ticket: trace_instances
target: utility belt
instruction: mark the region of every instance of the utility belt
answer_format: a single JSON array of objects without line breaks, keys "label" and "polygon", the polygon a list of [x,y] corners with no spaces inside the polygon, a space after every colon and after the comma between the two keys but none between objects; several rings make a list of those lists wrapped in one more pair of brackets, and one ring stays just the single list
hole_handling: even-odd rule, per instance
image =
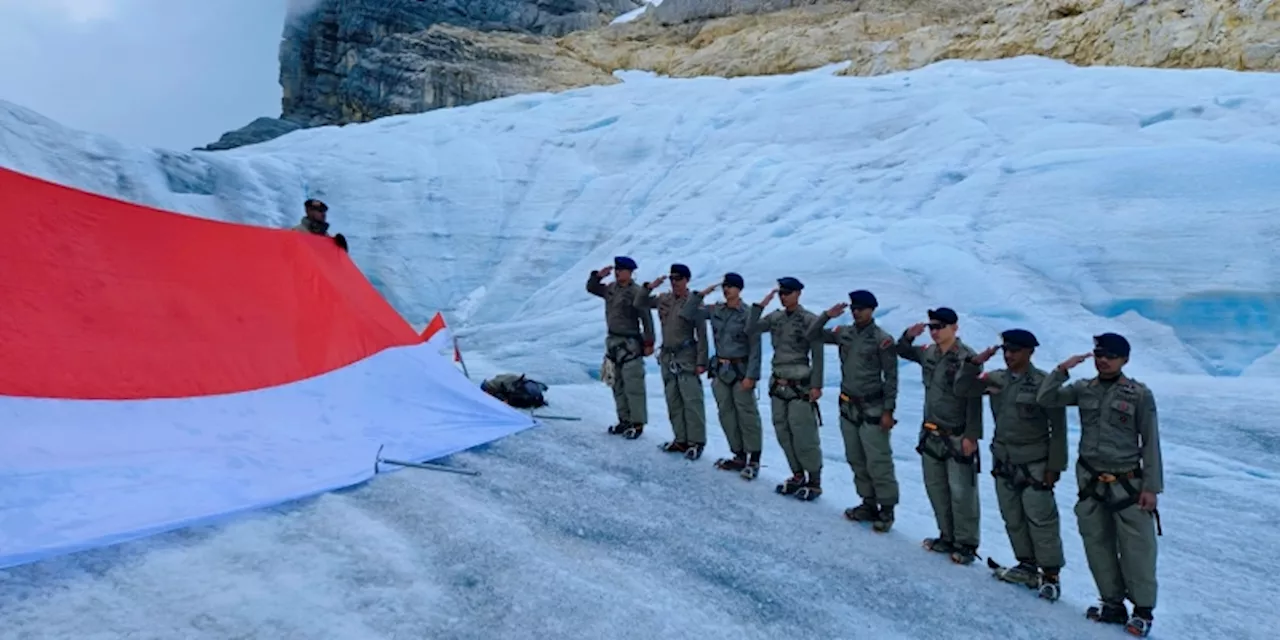
[{"label": "utility belt", "polygon": [[795,380],[779,378],[771,375],[769,395],[785,402],[802,401],[809,403],[815,415],[817,426],[822,427],[823,423],[820,408],[818,403],[809,399],[808,380]]},{"label": "utility belt", "polygon": [[1025,463],[1018,464],[1006,463],[993,456],[993,467],[990,473],[995,479],[1003,479],[1006,485],[1014,491],[1020,493],[1029,487],[1038,491],[1051,491],[1053,487],[1043,481],[1043,478],[1035,478],[1029,469],[1029,465],[1048,461],[1047,457]]},{"label": "utility belt", "polygon": [[843,392],[839,394],[839,408],[842,417],[856,425],[864,423],[878,426],[881,417],[871,417],[866,414],[866,404],[881,400],[885,396],[881,390],[862,396],[851,395]]},{"label": "utility belt", "polygon": [[806,381],[786,379],[772,375],[770,381],[769,396],[775,398],[788,402],[798,400],[808,401],[809,395]]},{"label": "utility belt", "polygon": [[[918,454],[928,456],[941,461],[953,460],[961,464],[970,464],[973,468],[975,485],[977,475],[980,471],[980,454],[976,449],[972,456],[965,456],[962,451],[957,449],[951,439],[960,435],[960,433],[952,433],[943,427],[931,422],[923,422],[922,430],[916,450]],[[941,442],[946,454],[935,453],[931,447],[927,446],[930,439]]]},{"label": "utility belt", "polygon": [[746,378],[746,358],[724,358],[717,356],[713,356],[714,366],[708,368],[708,375],[709,379],[714,379],[719,378],[726,384],[731,386]]},{"label": "utility belt", "polygon": [[[617,368],[621,368],[626,362],[643,357],[643,350],[642,337],[638,334],[628,334],[608,332],[608,337],[623,338],[626,342],[616,344],[611,347],[606,348],[605,358],[613,363]],[[640,342],[640,349],[632,349],[633,342]]]},{"label": "utility belt", "polygon": [[[1143,471],[1140,467],[1118,474],[1099,471],[1082,459],[1077,460],[1090,477],[1081,488],[1078,495],[1079,500],[1094,499],[1101,503],[1108,511],[1115,513],[1136,505],[1141,492],[1132,484],[1131,480],[1140,480],[1143,476]],[[1125,498],[1115,502],[1109,500],[1109,493],[1103,485],[1116,485],[1117,483],[1127,494]],[[1163,535],[1158,510],[1153,510],[1153,515],[1156,521],[1157,535]]]},{"label": "utility belt", "polygon": [[664,364],[667,371],[676,376],[694,369],[696,365],[686,365],[676,362],[675,358],[680,352],[696,343],[695,338],[689,338],[678,344],[673,347],[669,347],[664,343],[661,348],[659,355],[659,362]]}]

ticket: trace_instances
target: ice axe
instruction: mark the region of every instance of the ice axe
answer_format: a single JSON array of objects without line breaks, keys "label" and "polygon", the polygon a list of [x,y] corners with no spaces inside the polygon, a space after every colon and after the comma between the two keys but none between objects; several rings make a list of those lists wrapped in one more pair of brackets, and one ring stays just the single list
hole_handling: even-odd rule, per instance
[{"label": "ice axe", "polygon": [[378,474],[378,463],[384,463],[404,467],[446,472],[472,476],[476,476],[480,475],[479,471],[436,464],[404,461],[382,458],[381,453],[384,447],[380,445],[376,458],[375,465],[375,474]]}]

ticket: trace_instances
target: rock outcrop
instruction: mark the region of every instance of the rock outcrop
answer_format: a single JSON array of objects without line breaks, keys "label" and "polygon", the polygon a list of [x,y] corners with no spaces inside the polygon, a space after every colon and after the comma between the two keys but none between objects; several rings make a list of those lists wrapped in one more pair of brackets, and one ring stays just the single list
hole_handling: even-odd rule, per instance
[{"label": "rock outcrop", "polygon": [[[732,16],[667,26],[657,19],[656,10],[680,11],[681,4],[704,9],[728,0],[666,0],[661,6],[650,9],[645,17],[613,29],[584,31],[561,38],[562,47],[602,68],[637,68],[677,77],[707,75],[732,76],[788,73],[849,60],[845,75],[869,75],[916,68],[945,59],[995,59],[1026,55],[1052,57],[1076,64],[1176,68],[1222,68],[1240,70],[1280,70],[1280,0],[892,0],[818,3],[774,12]],[[734,0],[749,6],[782,0]]]},{"label": "rock outcrop", "polygon": [[280,118],[260,117],[244,127],[224,134],[217,141],[199,149],[209,151],[229,149],[258,143],[273,139],[304,127],[299,123]]},{"label": "rock outcrop", "polygon": [[364,121],[378,117],[462,105],[528,91],[553,91],[617,81],[606,71],[579,60],[556,45],[553,38],[577,30],[607,25],[614,17],[641,6],[638,0],[291,0],[280,52],[280,80],[283,91],[281,117],[259,119],[244,128],[229,133],[205,149],[223,149],[267,140],[296,128]]},{"label": "rock outcrop", "polygon": [[763,75],[794,72],[849,60],[845,75],[869,75],[916,68],[947,59],[984,60],[1035,54],[1085,65],[1280,71],[1280,0],[665,0],[629,23],[606,25],[610,18],[642,4],[636,0],[321,0],[319,9],[289,23],[281,55],[284,120],[307,126],[363,121],[382,116],[456,106],[529,91],[551,91],[616,82],[610,72],[621,69],[647,70],[674,77]]}]

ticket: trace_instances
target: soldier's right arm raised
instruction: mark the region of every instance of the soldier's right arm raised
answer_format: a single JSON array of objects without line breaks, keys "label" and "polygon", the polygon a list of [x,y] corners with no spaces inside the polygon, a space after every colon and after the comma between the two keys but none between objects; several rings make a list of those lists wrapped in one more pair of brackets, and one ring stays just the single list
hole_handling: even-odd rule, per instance
[{"label": "soldier's right arm raised", "polygon": [[685,319],[694,323],[705,322],[709,319],[710,306],[703,304],[705,295],[701,292],[695,291],[688,296],[680,311],[680,316]]},{"label": "soldier's right arm raised", "polygon": [[1078,388],[1076,384],[1063,385],[1068,380],[1069,374],[1059,366],[1051,370],[1042,382],[1037,392],[1036,400],[1039,405],[1046,407],[1076,406],[1078,402]]},{"label": "soldier's right arm raised", "polygon": [[586,288],[587,292],[598,297],[603,298],[607,297],[607,286],[602,282],[602,278],[609,274],[608,268],[600,270],[593,270],[590,274],[586,284]]},{"label": "soldier's right arm raised", "polygon": [[838,338],[837,333],[840,327],[838,326],[834,329],[826,329],[825,325],[836,316],[831,316],[827,311],[816,315],[814,320],[808,328],[806,337],[810,340],[820,340],[825,344],[838,344]]},{"label": "soldier's right arm raised", "polygon": [[764,307],[759,303],[753,303],[749,313],[746,328],[748,335],[759,335],[767,331],[771,330],[774,317],[773,313],[761,317]]},{"label": "soldier's right arm raised", "polygon": [[911,333],[913,332],[913,328],[908,328],[902,335],[897,342],[896,349],[898,357],[920,364],[923,362],[923,354],[926,347],[917,347],[913,345],[914,337]]}]

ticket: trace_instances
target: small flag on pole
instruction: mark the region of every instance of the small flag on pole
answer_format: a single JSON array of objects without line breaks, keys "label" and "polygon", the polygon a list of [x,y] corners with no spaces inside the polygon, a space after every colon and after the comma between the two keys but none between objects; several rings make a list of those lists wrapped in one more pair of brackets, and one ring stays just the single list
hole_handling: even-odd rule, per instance
[{"label": "small flag on pole", "polygon": [[441,312],[436,312],[427,326],[421,334],[423,341],[434,348],[438,354],[443,356],[448,348],[452,347],[453,361],[469,379],[469,374],[463,360],[458,341],[449,328]]}]

